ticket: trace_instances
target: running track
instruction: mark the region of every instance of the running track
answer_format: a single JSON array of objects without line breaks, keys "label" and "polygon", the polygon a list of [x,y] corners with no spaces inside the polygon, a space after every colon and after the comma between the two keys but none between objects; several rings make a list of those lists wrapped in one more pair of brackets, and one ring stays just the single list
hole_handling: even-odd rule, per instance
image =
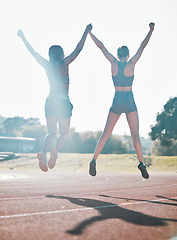
[{"label": "running track", "polygon": [[87,173],[51,171],[47,173],[40,171],[20,171],[12,170],[7,171],[1,170],[0,173],[0,239],[3,240],[34,240],[42,239],[45,240],[78,240],[82,239],[87,240],[151,240],[174,239],[177,234],[177,174],[151,174],[150,180],[143,180],[139,173],[135,174],[99,174],[95,177],[91,177]]}]

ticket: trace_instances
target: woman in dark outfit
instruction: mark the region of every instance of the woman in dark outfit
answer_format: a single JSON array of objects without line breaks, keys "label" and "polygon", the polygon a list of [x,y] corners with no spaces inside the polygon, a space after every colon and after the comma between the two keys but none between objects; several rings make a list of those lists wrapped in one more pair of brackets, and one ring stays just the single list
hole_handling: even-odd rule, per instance
[{"label": "woman in dark outfit", "polygon": [[100,48],[104,55],[108,60],[111,64],[111,69],[113,82],[115,87],[115,94],[112,105],[108,114],[106,125],[104,130],[96,146],[92,161],[90,163],[90,167],[89,171],[90,175],[95,176],[96,174],[96,160],[98,157],[106,142],[109,138],[117,121],[122,113],[125,113],[130,129],[131,135],[133,139],[133,143],[139,162],[138,167],[141,172],[142,176],[147,179],[149,175],[146,169],[143,159],[143,155],[141,143],[139,135],[139,122],[137,110],[134,100],[132,89],[132,85],[134,77],[134,71],[135,65],[140,58],[144,49],[148,43],[154,29],[154,22],[149,24],[150,29],[146,37],[140,46],[136,54],[128,61],[129,55],[129,51],[127,47],[123,46],[118,49],[117,53],[119,61],[111,54],[110,54],[101,41],[98,40],[91,32],[89,33],[96,45]]}]

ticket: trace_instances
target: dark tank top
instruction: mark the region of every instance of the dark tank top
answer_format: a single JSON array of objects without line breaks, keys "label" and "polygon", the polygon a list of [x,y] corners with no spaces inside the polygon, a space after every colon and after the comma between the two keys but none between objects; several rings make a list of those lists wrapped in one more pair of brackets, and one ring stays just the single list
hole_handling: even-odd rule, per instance
[{"label": "dark tank top", "polygon": [[129,77],[125,76],[124,73],[124,69],[127,63],[127,62],[122,63],[118,61],[117,60],[118,66],[118,74],[116,76],[112,76],[113,82],[115,87],[127,87],[132,86],[133,81],[134,77],[134,75]]},{"label": "dark tank top", "polygon": [[69,85],[69,75],[67,75],[65,76],[60,73],[58,69],[58,62],[52,62],[54,63],[49,63],[47,70],[46,68],[46,73],[49,80],[50,86],[50,98],[51,96],[56,97],[67,97],[68,93],[68,92],[67,88],[64,87]]}]

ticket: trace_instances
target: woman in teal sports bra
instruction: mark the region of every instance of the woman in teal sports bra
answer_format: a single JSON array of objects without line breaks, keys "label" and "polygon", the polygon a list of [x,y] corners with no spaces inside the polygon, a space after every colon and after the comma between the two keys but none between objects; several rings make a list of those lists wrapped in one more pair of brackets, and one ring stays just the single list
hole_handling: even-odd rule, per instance
[{"label": "woman in teal sports bra", "polygon": [[[72,109],[73,107],[69,99],[68,93],[69,89],[69,64],[74,61],[79,54],[83,47],[88,33],[92,28],[92,24],[88,24],[83,34],[81,39],[77,45],[75,49],[69,56],[65,57],[63,50],[60,46],[56,45],[50,47],[49,52],[49,60],[44,59],[41,55],[36,52],[29,43],[20,29],[17,34],[21,38],[24,43],[26,47],[35,59],[44,69],[48,78],[50,86],[50,91],[49,95],[46,100],[45,107],[45,115],[47,123],[48,134],[46,136],[43,143],[42,151],[36,155],[39,161],[39,166],[43,172],[48,172],[48,166],[51,170],[55,166],[58,153],[61,148],[65,142],[67,136],[69,131],[70,125],[70,120],[72,113]],[[50,152],[50,158],[48,162],[46,155],[54,140],[57,132],[57,123],[59,126],[59,135],[56,143],[56,147],[52,148]]]},{"label": "woman in teal sports bra", "polygon": [[90,31],[89,33],[91,37],[95,43],[101,50],[104,55],[108,60],[111,64],[112,77],[115,89],[115,94],[112,105],[108,114],[106,125],[104,130],[98,141],[97,145],[95,149],[92,161],[90,162],[89,171],[90,175],[95,176],[96,174],[96,161],[98,157],[106,142],[109,138],[112,133],[113,129],[121,114],[125,112],[130,129],[131,135],[133,139],[133,143],[139,162],[138,167],[141,172],[142,176],[147,179],[149,175],[146,169],[143,159],[143,155],[141,143],[139,133],[139,122],[137,110],[134,100],[132,90],[132,85],[134,77],[134,69],[135,65],[140,58],[144,49],[148,43],[154,29],[154,22],[149,24],[150,29],[146,37],[140,46],[136,54],[128,61],[129,55],[129,51],[127,47],[123,46],[118,49],[117,53],[119,61],[111,54],[110,54],[101,41],[99,41]]}]

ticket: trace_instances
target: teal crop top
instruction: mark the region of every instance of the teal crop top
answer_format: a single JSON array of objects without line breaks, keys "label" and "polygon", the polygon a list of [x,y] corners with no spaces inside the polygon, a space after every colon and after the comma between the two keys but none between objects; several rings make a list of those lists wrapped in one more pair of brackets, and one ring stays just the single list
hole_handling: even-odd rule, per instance
[{"label": "teal crop top", "polygon": [[122,63],[118,61],[117,60],[118,64],[118,74],[116,76],[112,76],[113,82],[115,87],[127,87],[132,86],[133,81],[134,77],[134,75],[129,77],[128,77],[124,75],[124,69],[127,63],[127,62]]}]

